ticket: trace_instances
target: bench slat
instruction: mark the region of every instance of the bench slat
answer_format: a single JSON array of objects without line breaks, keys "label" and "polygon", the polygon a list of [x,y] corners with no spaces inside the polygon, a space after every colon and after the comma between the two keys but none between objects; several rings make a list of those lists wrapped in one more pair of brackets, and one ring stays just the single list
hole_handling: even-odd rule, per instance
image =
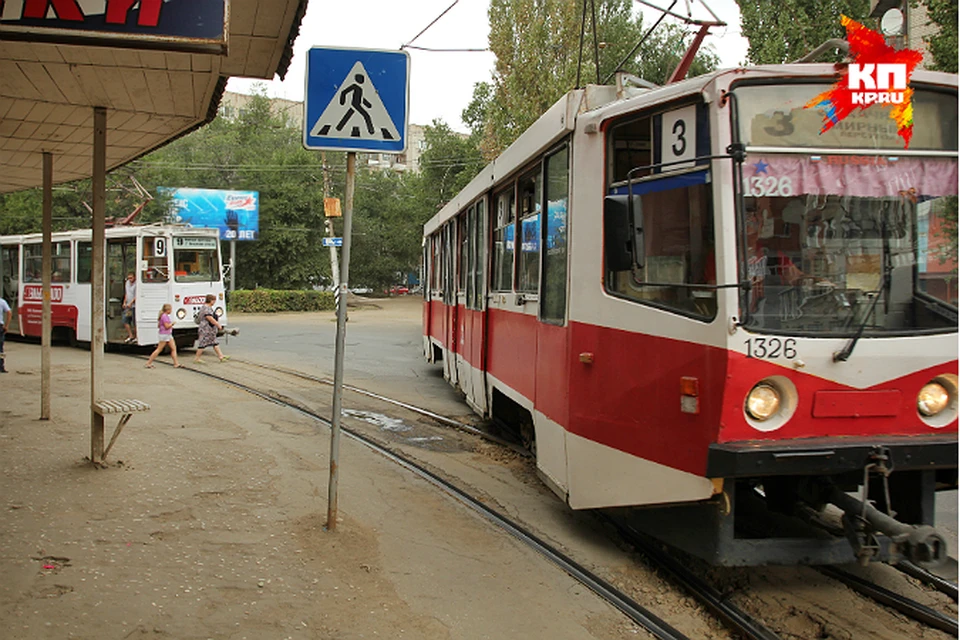
[{"label": "bench slat", "polygon": [[119,399],[117,400],[101,400],[93,404],[93,407],[96,412],[101,414],[128,413],[150,411],[150,405],[139,400],[133,399]]}]

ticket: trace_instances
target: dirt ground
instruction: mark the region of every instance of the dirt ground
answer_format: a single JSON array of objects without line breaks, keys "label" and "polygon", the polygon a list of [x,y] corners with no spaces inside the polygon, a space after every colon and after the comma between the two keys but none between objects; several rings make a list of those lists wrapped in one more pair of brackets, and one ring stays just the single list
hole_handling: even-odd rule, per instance
[{"label": "dirt ground", "polygon": [[[105,356],[105,397],[146,400],[153,410],[134,416],[101,470],[89,464],[89,352],[55,347],[53,420],[40,422],[39,346],[7,342],[8,366],[15,372],[0,377],[0,591],[0,639],[118,638],[343,639],[366,638],[619,638],[648,636],[549,562],[405,470],[347,438],[341,441],[338,531],[326,532],[329,431],[303,416],[196,374],[163,366],[147,371],[138,360],[112,353]],[[687,596],[556,498],[538,481],[530,464],[489,445],[426,449],[396,440],[393,445],[477,489],[503,511],[522,516],[528,527],[606,577],[693,638],[728,639],[730,634]],[[720,570],[724,590],[786,638],[944,638],[820,579],[807,568]],[[350,352],[346,380],[421,404],[428,395],[443,414],[463,407],[443,380],[392,348],[418,342],[419,303],[404,299],[352,307],[347,342],[367,346]],[[288,367],[332,374],[333,314],[235,316],[242,338],[224,345],[235,361],[203,365],[209,373],[247,371],[253,385],[264,383],[242,358],[259,362],[267,353]],[[296,400],[311,401],[309,384],[281,390]],[[912,592],[942,610],[941,597]]]},{"label": "dirt ground", "polygon": [[[104,392],[108,398],[137,398],[153,405],[150,412],[135,415],[110,454],[108,468],[96,470],[89,462],[89,352],[55,347],[53,420],[40,422],[39,346],[7,342],[9,373],[0,382],[0,576],[0,637],[12,639],[65,638],[343,638],[618,638],[638,632],[627,620],[552,565],[405,470],[349,440],[341,441],[340,520],[336,532],[326,532],[329,434],[313,422],[247,394],[164,365],[149,371],[132,359],[107,353]],[[211,361],[210,368],[231,366]]]}]

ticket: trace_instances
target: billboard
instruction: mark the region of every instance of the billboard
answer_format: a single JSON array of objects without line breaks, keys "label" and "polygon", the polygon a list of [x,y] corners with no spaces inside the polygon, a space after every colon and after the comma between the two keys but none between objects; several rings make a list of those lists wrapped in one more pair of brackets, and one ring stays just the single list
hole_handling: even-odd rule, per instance
[{"label": "billboard", "polygon": [[240,191],[188,188],[158,187],[158,192],[171,195],[172,200],[168,214],[168,222],[176,224],[184,224],[193,227],[219,228],[221,240],[257,240],[259,232],[259,194],[255,191]]},{"label": "billboard", "polygon": [[225,54],[227,46],[228,2],[222,0],[1,0],[0,5],[0,39],[21,39],[69,44],[86,44]]}]

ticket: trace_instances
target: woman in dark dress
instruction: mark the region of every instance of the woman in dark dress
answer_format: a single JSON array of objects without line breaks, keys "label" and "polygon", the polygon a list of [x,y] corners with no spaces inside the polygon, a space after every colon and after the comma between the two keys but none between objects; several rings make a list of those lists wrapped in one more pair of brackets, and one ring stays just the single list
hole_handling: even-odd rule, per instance
[{"label": "woman in dark dress", "polygon": [[217,297],[212,294],[208,294],[205,299],[205,304],[198,313],[198,320],[199,324],[197,349],[194,363],[202,363],[201,357],[204,351],[208,347],[212,347],[215,353],[221,362],[229,359],[229,356],[225,356],[220,349],[217,337],[218,331],[222,329],[222,325],[217,318],[212,306]]}]

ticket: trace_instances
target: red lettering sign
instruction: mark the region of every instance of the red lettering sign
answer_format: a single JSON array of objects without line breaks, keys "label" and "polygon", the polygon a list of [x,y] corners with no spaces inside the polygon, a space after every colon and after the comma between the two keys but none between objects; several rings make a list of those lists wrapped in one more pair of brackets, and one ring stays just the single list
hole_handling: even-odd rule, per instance
[{"label": "red lettering sign", "polygon": [[[42,303],[43,299],[43,290],[41,285],[27,285],[24,287],[23,300],[24,303]],[[63,286],[51,286],[51,302],[59,303],[63,301]]]},{"label": "red lettering sign", "polygon": [[23,11],[23,18],[42,19],[46,17],[49,7],[52,6],[58,18],[62,20],[78,21],[83,22],[85,17],[81,9],[75,0],[25,0]]}]

